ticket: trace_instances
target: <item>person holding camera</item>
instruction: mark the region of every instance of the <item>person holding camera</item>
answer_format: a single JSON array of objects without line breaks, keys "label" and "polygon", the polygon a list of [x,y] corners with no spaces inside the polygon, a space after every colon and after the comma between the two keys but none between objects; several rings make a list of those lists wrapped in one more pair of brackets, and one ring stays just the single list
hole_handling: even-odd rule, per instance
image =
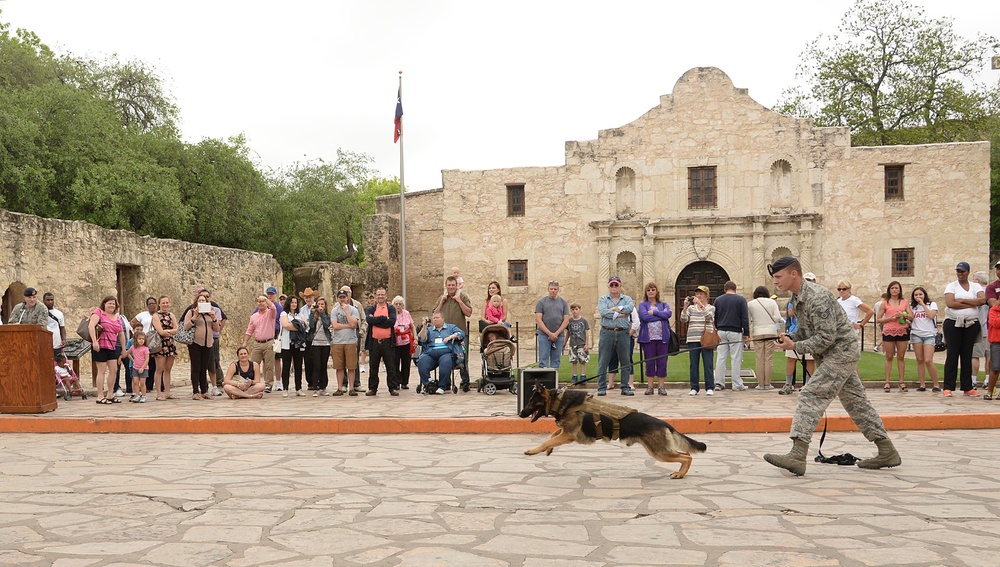
[{"label": "person holding camera", "polygon": [[206,293],[200,292],[195,303],[184,315],[181,323],[186,330],[194,329],[194,338],[191,344],[187,345],[191,363],[191,381],[194,400],[212,400],[207,377],[209,370],[212,366],[212,349],[215,341],[213,333],[221,329],[221,323],[220,318],[215,312]]},{"label": "person holding camera", "polygon": [[709,290],[707,286],[702,285],[697,287],[693,295],[685,298],[681,314],[681,321],[688,323],[686,340],[690,357],[690,370],[689,375],[690,387],[689,396],[696,396],[699,392],[700,372],[699,361],[704,365],[704,376],[706,395],[710,396],[714,395],[715,383],[714,378],[713,353],[712,349],[702,348],[702,333],[714,326],[715,308],[709,302]]}]

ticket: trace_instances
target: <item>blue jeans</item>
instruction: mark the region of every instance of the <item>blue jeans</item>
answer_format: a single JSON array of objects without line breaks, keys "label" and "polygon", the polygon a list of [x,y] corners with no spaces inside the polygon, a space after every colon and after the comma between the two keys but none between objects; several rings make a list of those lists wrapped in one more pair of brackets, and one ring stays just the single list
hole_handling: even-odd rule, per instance
[{"label": "blue jeans", "polygon": [[560,365],[562,352],[565,341],[565,334],[560,334],[556,341],[550,341],[547,335],[536,333],[537,344],[538,362],[539,368],[547,368],[558,369]]},{"label": "blue jeans", "polygon": [[707,349],[701,349],[701,342],[687,342],[688,349],[692,349],[690,353],[690,387],[692,390],[699,391],[700,372],[699,363],[703,362],[705,369],[705,386],[706,390],[715,390],[713,363],[714,351]]},{"label": "blue jeans", "polygon": [[598,370],[598,392],[606,391],[608,386],[607,373],[610,360],[613,352],[616,352],[620,361],[624,361],[620,368],[621,372],[620,382],[623,390],[627,390],[630,376],[632,372],[630,347],[631,339],[628,328],[618,331],[608,330],[602,328],[599,335]]},{"label": "blue jeans", "polygon": [[454,366],[453,358],[451,349],[442,348],[440,349],[431,349],[425,350],[418,360],[417,366],[422,388],[425,388],[430,380],[430,372],[435,368],[439,368],[438,377],[438,386],[440,389],[447,390],[451,388],[451,376]]}]

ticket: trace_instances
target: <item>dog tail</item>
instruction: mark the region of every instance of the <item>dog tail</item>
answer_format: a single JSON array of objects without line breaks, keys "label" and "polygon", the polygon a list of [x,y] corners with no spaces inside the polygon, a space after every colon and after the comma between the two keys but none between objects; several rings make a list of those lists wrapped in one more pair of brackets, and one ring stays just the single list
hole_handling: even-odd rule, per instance
[{"label": "dog tail", "polygon": [[685,452],[690,453],[702,453],[707,450],[707,446],[703,443],[695,440],[685,435],[674,430],[670,432],[673,438],[674,443]]}]

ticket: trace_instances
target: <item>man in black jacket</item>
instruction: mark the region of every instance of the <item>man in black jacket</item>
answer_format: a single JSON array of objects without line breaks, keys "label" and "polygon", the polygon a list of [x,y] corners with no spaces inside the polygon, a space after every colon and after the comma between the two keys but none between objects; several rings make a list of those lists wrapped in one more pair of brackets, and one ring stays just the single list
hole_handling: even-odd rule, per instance
[{"label": "man in black jacket", "polygon": [[732,281],[727,281],[724,285],[725,293],[717,298],[714,303],[715,311],[715,324],[720,336],[720,343],[717,350],[715,391],[724,390],[727,360],[731,358],[731,366],[732,370],[731,385],[732,389],[738,391],[747,389],[740,375],[742,363],[744,344],[749,341],[749,322],[748,307],[746,299],[736,293],[737,285]]},{"label": "man in black jacket", "polygon": [[368,327],[366,338],[366,348],[370,354],[370,369],[366,396],[375,396],[379,385],[379,367],[380,361],[384,361],[387,373],[387,385],[391,396],[399,396],[399,383],[395,353],[396,349],[394,328],[397,317],[395,307],[387,302],[387,291],[383,288],[377,288],[375,295],[376,303],[365,310]]}]

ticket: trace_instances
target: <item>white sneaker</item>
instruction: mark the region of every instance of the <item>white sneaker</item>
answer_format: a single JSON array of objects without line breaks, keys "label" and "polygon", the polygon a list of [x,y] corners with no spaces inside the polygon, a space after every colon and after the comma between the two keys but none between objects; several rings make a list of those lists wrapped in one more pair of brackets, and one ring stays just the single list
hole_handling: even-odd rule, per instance
[{"label": "white sneaker", "polygon": [[436,394],[441,395],[442,395],[446,392],[443,389],[439,388],[436,390]]},{"label": "white sneaker", "polygon": [[706,395],[709,396],[713,396],[714,394],[714,390],[710,389],[706,390]]},{"label": "white sneaker", "polygon": [[359,366],[360,373],[364,373],[368,370],[367,369],[366,365],[362,364]]},{"label": "white sneaker", "polygon": [[693,389],[691,390],[690,390],[688,395],[691,396],[696,396],[698,393],[698,391]]},{"label": "white sneaker", "polygon": [[734,391],[744,391],[750,389],[745,385],[741,385],[743,386],[738,386],[731,388]]},{"label": "white sneaker", "polygon": [[119,389],[115,391],[114,396],[114,397],[118,398],[126,396],[125,395],[125,393],[120,389]]},{"label": "white sneaker", "polygon": [[211,395],[215,397],[221,396],[222,394],[218,387],[213,387],[212,390]]},{"label": "white sneaker", "polygon": [[296,396],[298,397],[302,397],[306,395],[301,389],[300,390],[296,390]]},{"label": "white sneaker", "polygon": [[286,391],[285,390],[282,394],[282,397],[285,398],[289,397],[289,393]]}]

